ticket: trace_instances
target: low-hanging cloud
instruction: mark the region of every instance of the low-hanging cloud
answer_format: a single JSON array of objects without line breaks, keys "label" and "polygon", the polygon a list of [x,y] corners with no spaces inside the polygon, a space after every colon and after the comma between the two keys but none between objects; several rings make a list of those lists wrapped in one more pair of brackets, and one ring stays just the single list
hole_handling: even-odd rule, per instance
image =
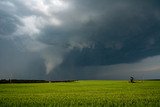
[{"label": "low-hanging cloud", "polygon": [[[126,79],[129,75],[133,75],[135,73],[136,76],[142,74],[154,72],[150,78],[157,78],[159,68],[159,64],[155,59],[155,58],[159,59],[160,51],[160,30],[159,32],[160,24],[160,15],[159,13],[160,9],[158,5],[159,1],[149,1],[141,0],[143,1],[120,0],[116,1],[108,0],[103,0],[99,1],[95,0],[82,1],[74,0],[47,0],[49,1],[41,0],[37,1],[33,0],[16,0],[12,1],[8,0],[2,0],[0,3],[0,58],[0,78],[4,77],[13,73],[15,78],[44,79],[49,77],[55,79]],[[124,74],[120,76],[119,74]]]}]

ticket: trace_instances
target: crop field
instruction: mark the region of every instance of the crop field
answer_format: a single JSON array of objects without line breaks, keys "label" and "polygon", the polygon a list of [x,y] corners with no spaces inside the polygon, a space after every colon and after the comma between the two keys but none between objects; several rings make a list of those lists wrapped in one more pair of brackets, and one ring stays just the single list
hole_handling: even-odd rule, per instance
[{"label": "crop field", "polygon": [[128,81],[121,81],[99,80],[89,80],[87,81],[80,81],[65,83],[29,83],[23,84],[25,83],[13,84],[0,84],[0,107],[160,107],[160,81],[144,81],[142,82],[140,81],[136,83],[128,83]]}]

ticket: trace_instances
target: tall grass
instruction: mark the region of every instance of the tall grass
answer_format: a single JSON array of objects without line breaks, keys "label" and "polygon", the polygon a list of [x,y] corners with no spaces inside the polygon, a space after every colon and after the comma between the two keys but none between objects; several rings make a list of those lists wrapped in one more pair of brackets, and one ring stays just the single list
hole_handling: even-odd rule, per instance
[{"label": "tall grass", "polygon": [[114,107],[160,107],[160,102],[159,104],[160,98],[160,81],[146,81],[138,83],[129,83],[126,81],[76,81],[78,82],[66,83],[43,83],[21,84],[0,84],[0,107],[55,107],[77,107],[75,106],[82,107],[107,107],[105,106]]}]

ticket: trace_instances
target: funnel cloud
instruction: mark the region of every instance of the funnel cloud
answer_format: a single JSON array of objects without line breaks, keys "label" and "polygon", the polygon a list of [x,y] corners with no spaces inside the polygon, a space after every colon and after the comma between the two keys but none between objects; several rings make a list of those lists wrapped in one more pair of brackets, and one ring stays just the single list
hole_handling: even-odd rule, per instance
[{"label": "funnel cloud", "polygon": [[0,79],[8,78],[23,79],[50,79],[54,80],[79,79],[128,79],[130,75],[138,79],[159,79],[160,77],[160,26],[160,8],[159,6],[160,2],[157,0],[148,1],[144,0],[138,1],[140,0],[99,0],[101,1],[93,0],[36,0],[1,0],[0,3],[0,73]]}]

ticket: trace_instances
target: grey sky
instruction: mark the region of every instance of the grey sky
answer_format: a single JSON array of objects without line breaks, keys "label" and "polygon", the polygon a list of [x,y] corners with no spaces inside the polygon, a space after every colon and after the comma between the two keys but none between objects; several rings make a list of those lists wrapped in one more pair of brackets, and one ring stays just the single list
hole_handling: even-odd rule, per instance
[{"label": "grey sky", "polygon": [[160,8],[159,6],[160,2],[157,0],[148,1],[150,0],[100,0],[0,0],[0,78],[9,78],[32,79],[128,79],[129,76],[133,75],[138,78],[160,78],[160,29]]}]

